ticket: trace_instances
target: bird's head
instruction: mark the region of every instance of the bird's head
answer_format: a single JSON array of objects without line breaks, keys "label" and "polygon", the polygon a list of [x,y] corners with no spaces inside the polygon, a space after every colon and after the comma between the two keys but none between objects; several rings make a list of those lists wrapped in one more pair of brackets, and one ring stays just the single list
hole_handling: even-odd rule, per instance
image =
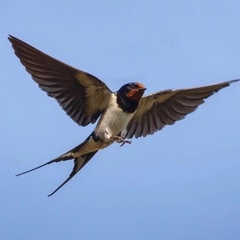
[{"label": "bird's head", "polygon": [[138,102],[140,100],[144,93],[146,89],[144,85],[140,83],[136,82],[132,82],[124,85],[118,90],[118,94],[123,97],[129,99],[129,100]]}]

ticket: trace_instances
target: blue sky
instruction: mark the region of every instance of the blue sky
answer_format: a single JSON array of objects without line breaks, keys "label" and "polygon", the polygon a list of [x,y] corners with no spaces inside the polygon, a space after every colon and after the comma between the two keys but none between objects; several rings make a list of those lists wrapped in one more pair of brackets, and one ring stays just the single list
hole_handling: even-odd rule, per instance
[{"label": "blue sky", "polygon": [[39,170],[20,177],[15,177],[16,174],[50,160],[74,147],[86,138],[95,126],[80,127],[69,118],[56,102],[41,91],[17,59],[7,39],[8,34],[15,36],[58,59],[94,75],[101,79],[114,91],[127,82],[134,81],[142,82],[147,88],[147,94],[163,89],[193,87],[240,78],[240,17],[239,13],[240,2],[236,0],[222,1],[186,1],[93,1],[14,1],[10,0],[0,4],[1,84],[0,104],[2,111],[0,123],[1,139],[1,155],[2,171],[0,177],[1,196],[0,239],[139,239],[186,239],[220,239],[236,240],[240,238],[240,173],[240,145],[239,141],[240,129],[240,84],[237,83],[211,97],[195,112],[176,124],[145,138],[133,139],[132,145],[126,145],[121,148],[116,144],[98,153],[90,163],[65,186],[51,198],[46,198],[69,174],[72,169],[72,162],[53,164]]}]

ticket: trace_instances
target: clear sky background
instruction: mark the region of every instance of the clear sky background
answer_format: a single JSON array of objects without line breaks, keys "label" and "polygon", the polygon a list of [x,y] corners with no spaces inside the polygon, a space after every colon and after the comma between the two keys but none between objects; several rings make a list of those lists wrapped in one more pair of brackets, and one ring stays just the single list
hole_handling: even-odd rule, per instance
[{"label": "clear sky background", "polygon": [[132,145],[126,145],[120,149],[118,143],[98,153],[89,164],[58,192],[50,198],[47,197],[69,174],[73,166],[72,162],[53,164],[39,170],[20,177],[14,177],[18,173],[46,162],[74,147],[85,139],[95,126],[80,127],[70,119],[54,100],[41,91],[17,59],[7,39],[8,34],[15,36],[58,59],[94,75],[101,79],[114,91],[124,84],[131,81],[139,81],[147,87],[146,95],[163,89],[193,87],[240,78],[240,0],[179,1],[175,0],[162,1],[103,1],[99,0],[81,1],[40,1],[28,0],[16,1],[10,0],[0,2],[0,34],[1,90],[0,102],[1,112],[0,127],[1,159],[0,190],[0,239],[22,239],[26,240],[61,239],[134,239],[193,240],[197,239],[240,240],[240,83],[234,84],[211,97],[195,112],[176,124],[145,138],[133,139]]}]

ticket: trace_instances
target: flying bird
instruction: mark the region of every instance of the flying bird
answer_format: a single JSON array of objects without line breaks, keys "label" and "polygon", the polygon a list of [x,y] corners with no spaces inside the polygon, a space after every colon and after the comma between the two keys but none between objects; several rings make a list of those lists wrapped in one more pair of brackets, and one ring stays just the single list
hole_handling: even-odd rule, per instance
[{"label": "flying bird", "polygon": [[166,90],[143,96],[146,89],[142,83],[134,82],[128,83],[124,85],[116,92],[111,91],[106,84],[96,77],[88,73],[75,68],[55,59],[24,42],[10,35],[9,38],[16,55],[37,84],[44,91],[51,97],[55,98],[62,108],[78,125],[83,126],[97,122],[96,126],[92,133],[80,144],[69,151],[50,161],[44,164],[16,175],[18,176],[27,173],[52,163],[61,161],[74,160],[74,167],[68,178],[55,190],[48,197],[55,193],[81,170],[96,153],[99,150],[107,147],[116,142],[122,145],[126,143],[132,143],[127,139],[142,137],[152,134],[160,130],[166,125],[172,125],[177,121],[182,119],[188,114],[194,111],[207,98],[221,89],[228,86],[232,83],[239,81],[239,79],[233,80],[211,85],[194,88],[173,90]]}]

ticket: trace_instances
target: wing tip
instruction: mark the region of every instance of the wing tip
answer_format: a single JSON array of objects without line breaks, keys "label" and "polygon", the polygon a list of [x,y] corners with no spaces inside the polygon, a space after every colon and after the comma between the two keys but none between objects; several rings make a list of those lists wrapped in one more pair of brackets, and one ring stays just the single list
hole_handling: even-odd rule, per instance
[{"label": "wing tip", "polygon": [[233,79],[235,80],[230,80],[228,83],[230,84],[240,81],[240,79]]},{"label": "wing tip", "polygon": [[13,42],[14,41],[22,41],[10,34],[8,35],[8,39],[12,44]]}]

